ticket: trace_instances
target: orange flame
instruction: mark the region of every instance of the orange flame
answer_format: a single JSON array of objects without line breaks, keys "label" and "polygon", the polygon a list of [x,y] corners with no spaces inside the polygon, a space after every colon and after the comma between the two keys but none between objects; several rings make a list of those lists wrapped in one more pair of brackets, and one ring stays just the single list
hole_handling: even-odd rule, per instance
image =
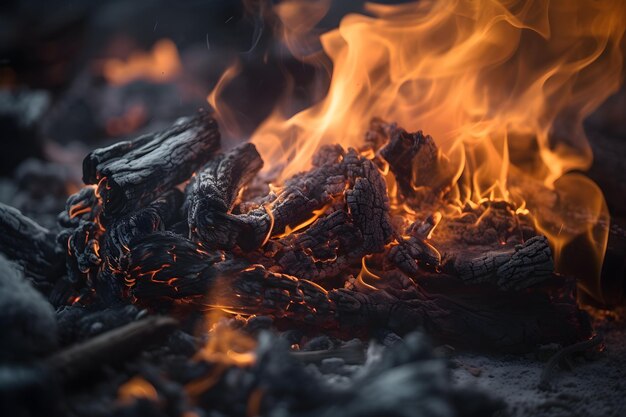
[{"label": "orange flame", "polygon": [[137,399],[142,398],[153,400],[158,400],[158,394],[154,386],[142,377],[135,376],[119,387],[118,392],[118,399],[121,403],[126,404],[130,403]]},{"label": "orange flame", "polygon": [[366,261],[367,256],[364,256],[361,261],[362,266],[361,270],[357,276],[356,285],[372,291],[378,291],[378,288],[371,284],[365,281],[367,279],[376,281],[382,278],[372,272],[367,268]]},{"label": "orange flame", "polygon": [[168,39],[161,39],[154,44],[151,52],[134,52],[126,61],[119,59],[110,59],[105,61],[102,68],[104,76],[110,84],[117,85],[122,85],[140,79],[144,79],[156,82],[167,82],[179,74],[182,68],[178,51],[174,42]]},{"label": "orange flame", "polygon": [[[589,261],[583,275],[596,278],[585,283],[583,289],[600,298],[598,278],[607,240],[609,217],[602,193],[592,181],[571,171],[588,169],[592,156],[582,125],[583,120],[620,86],[623,60],[620,44],[626,25],[626,2],[619,0],[477,0],[424,1],[392,6],[366,4],[367,15],[351,14],[344,17],[339,27],[320,36],[321,47],[334,66],[326,98],[288,118],[279,107],[256,131],[251,139],[265,160],[267,171],[283,166],[278,182],[310,166],[311,155],[322,145],[340,142],[345,147],[358,147],[371,118],[377,117],[396,122],[408,130],[423,129],[432,135],[450,166],[452,189],[448,196],[457,206],[489,200],[509,200],[522,212],[530,211],[540,231],[546,234],[554,245],[558,271],[570,272],[568,253],[582,250]],[[285,44],[296,47],[325,12],[329,3],[291,0],[275,12],[283,20]],[[549,191],[548,203],[538,189]]]}]

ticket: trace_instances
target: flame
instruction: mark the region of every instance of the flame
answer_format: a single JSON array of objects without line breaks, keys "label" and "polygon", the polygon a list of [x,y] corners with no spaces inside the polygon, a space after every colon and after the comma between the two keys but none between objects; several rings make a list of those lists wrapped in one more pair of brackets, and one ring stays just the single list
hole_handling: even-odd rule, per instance
[{"label": "flame", "polygon": [[241,65],[239,61],[237,61],[231,65],[223,72],[212,91],[207,97],[207,101],[211,106],[214,109],[216,118],[220,121],[220,129],[226,133],[230,137],[236,138],[241,137],[238,121],[233,110],[224,101],[219,99],[223,94],[224,90],[241,72]]},{"label": "flame", "polygon": [[330,202],[323,207],[312,212],[312,216],[303,222],[297,225],[292,228],[291,226],[287,225],[284,232],[273,237],[277,238],[283,238],[291,234],[303,229],[307,227],[317,220],[320,217],[334,204]]},{"label": "flame", "polygon": [[196,396],[207,391],[219,382],[224,372],[230,367],[234,366],[245,367],[253,365],[256,359],[256,355],[254,351],[256,347],[256,341],[251,337],[231,328],[216,323],[211,326],[208,340],[204,347],[197,352],[195,356],[195,360],[202,360],[213,363],[217,366],[210,373],[199,379],[192,381],[185,386],[185,390],[192,396]]},{"label": "flame", "polygon": [[[322,145],[339,143],[345,147],[359,147],[370,120],[375,117],[395,122],[411,132],[422,129],[434,137],[440,152],[438,158],[447,163],[450,189],[445,198],[451,202],[445,215],[459,215],[464,204],[476,205],[488,200],[503,200],[512,203],[520,214],[531,213],[539,231],[547,235],[555,250],[557,271],[570,272],[586,280],[583,289],[600,299],[599,275],[608,235],[609,216],[602,193],[592,181],[574,172],[589,168],[592,156],[581,122],[621,84],[623,58],[620,45],[626,25],[626,2],[619,0],[454,0],[442,1],[426,0],[398,5],[365,4],[365,14],[349,14],[342,19],[339,27],[318,37],[324,55],[332,61],[332,73],[325,98],[290,117],[284,101],[256,130],[251,139],[266,162],[265,172],[280,172],[277,183],[310,167],[312,154]],[[328,2],[290,0],[274,9],[282,24],[282,40],[297,57],[314,57],[308,33],[328,10]],[[414,215],[402,207],[392,175],[386,175],[392,208],[401,209],[408,218]],[[590,261],[582,274],[567,264],[574,253]],[[545,193],[536,190],[548,190],[552,203],[546,203]],[[213,104],[220,104],[213,94]]]},{"label": "flame", "polygon": [[158,394],[154,386],[142,377],[135,376],[119,387],[118,392],[118,399],[121,403],[126,404],[130,403],[137,399],[143,398],[155,401],[158,399]]},{"label": "flame", "polygon": [[371,284],[365,282],[365,279],[375,280],[379,280],[382,278],[372,272],[367,268],[366,261],[367,256],[364,256],[361,263],[362,267],[357,277],[357,284],[369,290],[378,291],[378,288]]},{"label": "flame", "polygon": [[134,52],[126,61],[119,59],[112,59],[106,60],[103,64],[102,71],[104,76],[109,83],[115,85],[122,85],[140,79],[145,79],[154,82],[167,82],[179,74],[182,68],[177,48],[173,41],[166,39],[161,39],[154,44],[151,52]]}]

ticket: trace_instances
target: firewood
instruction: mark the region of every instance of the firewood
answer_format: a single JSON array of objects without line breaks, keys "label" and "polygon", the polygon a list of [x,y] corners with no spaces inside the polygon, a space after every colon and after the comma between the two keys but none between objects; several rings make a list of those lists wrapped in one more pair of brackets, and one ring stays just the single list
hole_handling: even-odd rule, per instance
[{"label": "firewood", "polygon": [[345,272],[352,265],[358,265],[362,257],[367,254],[364,248],[364,240],[362,232],[352,221],[349,214],[344,210],[342,205],[339,209],[319,219],[303,232],[291,234],[283,238],[270,240],[263,250],[263,255],[258,258],[248,254],[250,260],[282,273],[317,281],[335,277]]},{"label": "firewood", "polygon": [[433,267],[438,267],[441,263],[441,256],[437,249],[425,240],[418,236],[409,236],[407,237],[401,237],[396,240],[395,244],[391,245],[387,253],[387,258],[392,264],[411,277],[415,276],[420,272],[419,264],[426,265]]},{"label": "firewood", "polygon": [[192,180],[187,188],[188,212],[188,221],[191,238],[202,241],[209,246],[214,246],[217,241],[226,246],[232,246],[235,242],[229,242],[230,232],[235,225],[230,224],[232,217],[226,215],[231,212],[237,196],[239,192],[263,166],[263,162],[254,145],[250,144],[245,144],[219,156],[205,165],[202,169]]},{"label": "firewood", "polygon": [[147,206],[143,208],[116,219],[107,229],[104,235],[103,255],[107,265],[112,271],[119,271],[120,267],[119,262],[120,258],[126,254],[131,241],[138,236],[147,235],[156,231],[165,230],[166,224],[170,224],[171,220],[175,218],[182,203],[183,197],[181,192],[176,189],[172,189]]},{"label": "firewood", "polygon": [[492,283],[505,290],[520,290],[531,286],[550,278],[555,269],[550,248],[546,236],[535,236],[512,250],[506,249],[488,252],[480,256],[474,257],[467,257],[460,254],[455,259],[453,268],[457,276],[465,282],[474,284],[487,283]]},{"label": "firewood", "polygon": [[89,183],[98,185],[97,191],[102,198],[104,217],[106,222],[127,211],[136,209],[152,201],[164,192],[188,179],[194,171],[210,160],[220,145],[220,136],[216,121],[209,114],[202,112],[195,117],[179,119],[170,129],[151,135],[149,139],[144,136],[139,138],[136,144],[113,145],[112,149],[98,150],[87,156],[84,165],[84,179]]},{"label": "firewood", "polygon": [[217,246],[224,249],[231,249],[234,241],[243,251],[251,251],[260,247],[271,237],[279,237],[287,235],[301,224],[310,220],[315,211],[323,210],[345,194],[346,200],[353,211],[352,219],[369,238],[366,251],[379,251],[390,239],[392,233],[389,218],[388,198],[384,181],[375,165],[369,160],[357,154],[353,148],[345,152],[339,147],[324,147],[314,159],[316,165],[310,171],[295,176],[287,181],[280,192],[259,203],[258,207],[244,214],[232,215],[229,220],[231,235]]},{"label": "firewood", "polygon": [[205,295],[213,281],[217,271],[211,266],[217,261],[222,259],[221,254],[207,252],[202,246],[183,237],[170,232],[156,232],[151,234],[140,236],[130,241],[128,246],[129,250],[120,259],[120,272],[124,274],[125,284],[130,288],[131,294],[141,302],[149,304],[165,299],[176,299]]},{"label": "firewood", "polygon": [[63,382],[68,382],[77,378],[85,376],[103,366],[130,360],[134,355],[154,343],[160,342],[178,327],[178,323],[174,318],[159,316],[153,316],[130,323],[124,326],[101,334],[78,344],[69,347],[54,354],[42,362],[42,366],[49,372]]},{"label": "firewood", "polygon": [[578,309],[573,293],[574,281],[554,277],[550,284],[526,293],[512,292],[503,293],[489,287],[482,287],[469,291],[458,286],[456,278],[439,275],[421,284],[433,289],[427,292],[399,273],[385,276],[398,285],[367,292],[344,289],[326,290],[308,281],[268,271],[258,266],[245,269],[230,280],[220,299],[229,300],[228,309],[243,314],[264,314],[289,321],[299,326],[312,326],[344,337],[365,336],[380,328],[404,334],[418,328],[424,329],[440,341],[458,346],[507,352],[527,352],[544,343],[574,343],[588,336],[591,330],[589,318]]},{"label": "firewood", "polygon": [[401,193],[407,198],[413,196],[417,187],[425,187],[437,193],[450,184],[452,174],[447,161],[440,153],[432,137],[424,134],[421,130],[411,134],[395,124],[383,124],[374,122],[370,127],[376,131],[376,136],[382,136],[388,138],[384,147],[380,150],[380,154],[389,165],[397,180]]},{"label": "firewood", "polygon": [[50,289],[54,282],[63,272],[63,257],[61,248],[55,242],[55,234],[24,215],[17,209],[0,203],[0,252],[19,265],[24,271],[26,277],[32,281],[36,288],[46,292]]},{"label": "firewood", "polygon": [[354,222],[360,230],[363,236],[363,250],[368,253],[382,252],[386,243],[388,243],[393,233],[389,217],[389,202],[386,187],[384,180],[375,167],[371,164],[364,164],[364,177],[360,177],[355,180],[353,188],[346,191],[346,200],[349,212]]}]

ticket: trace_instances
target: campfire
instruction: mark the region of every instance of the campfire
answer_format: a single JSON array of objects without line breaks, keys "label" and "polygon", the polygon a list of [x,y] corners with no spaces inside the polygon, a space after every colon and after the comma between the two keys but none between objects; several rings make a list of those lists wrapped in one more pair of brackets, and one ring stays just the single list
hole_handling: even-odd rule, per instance
[{"label": "campfire", "polygon": [[[170,123],[142,129],[163,112],[152,107],[148,94],[126,101],[120,92],[137,82],[166,96],[168,91],[198,91],[174,42],[164,37],[143,51],[134,50],[125,57],[94,60],[88,71],[106,89],[86,88],[97,105],[119,103],[100,114],[101,132],[115,139],[85,152],[79,187],[64,179],[47,180],[36,168],[21,168],[23,181],[59,181],[64,207],[53,224],[42,224],[12,206],[0,203],[0,261],[5,295],[0,297],[9,339],[0,350],[7,366],[1,379],[2,409],[24,415],[39,415],[47,409],[59,415],[284,416],[300,415],[459,416],[536,414],[540,408],[515,409],[498,393],[457,383],[450,367],[479,377],[480,369],[470,364],[476,357],[514,360],[544,355],[547,361],[533,380],[534,395],[557,395],[557,368],[585,358],[601,362],[607,346],[624,332],[606,327],[611,320],[620,322],[626,233],[611,226],[611,201],[586,173],[594,156],[583,124],[623,81],[623,43],[626,9],[620,1],[543,2],[471,1],[422,1],[391,5],[365,4],[359,13],[346,14],[336,28],[318,34],[318,28],[334,3],[293,0],[270,5],[263,2],[245,3],[257,27],[271,26],[284,53],[310,67],[316,81],[306,84],[309,103],[303,106],[297,83],[288,83],[270,114],[247,133],[250,120],[228,96],[247,64],[240,59],[225,68],[211,91],[200,91],[205,105]],[[37,105],[33,97],[3,99],[15,107]],[[618,407],[625,390],[617,387],[608,407]],[[62,106],[57,106],[46,126],[57,126]],[[35,395],[40,403],[24,401]]]}]

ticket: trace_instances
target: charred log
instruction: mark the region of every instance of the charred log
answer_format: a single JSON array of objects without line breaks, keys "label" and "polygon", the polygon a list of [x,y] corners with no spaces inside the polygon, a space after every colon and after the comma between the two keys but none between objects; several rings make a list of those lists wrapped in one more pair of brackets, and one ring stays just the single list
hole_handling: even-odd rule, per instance
[{"label": "charred log", "polygon": [[109,226],[104,236],[104,256],[106,263],[110,270],[119,272],[120,268],[119,260],[128,252],[130,243],[135,237],[148,235],[156,231],[163,231],[177,215],[183,199],[181,192],[176,189],[172,189],[144,208],[131,213],[118,219]]},{"label": "charred log", "polygon": [[416,276],[419,272],[419,264],[435,267],[439,266],[441,262],[441,256],[437,249],[423,239],[416,236],[409,236],[408,238],[404,237],[398,238],[396,244],[391,245],[387,254],[387,258],[391,263],[410,277]]},{"label": "charred log", "polygon": [[334,277],[345,271],[352,265],[357,264],[366,253],[364,249],[363,236],[359,228],[354,225],[349,215],[342,208],[328,215],[317,220],[305,232],[292,234],[280,239],[271,239],[263,249],[263,257],[258,260],[249,255],[250,259],[283,273],[318,281]]},{"label": "charred log", "polygon": [[88,155],[84,164],[84,179],[89,183],[98,183],[97,192],[101,195],[104,215],[108,221],[128,210],[133,210],[152,201],[164,192],[188,179],[193,172],[209,161],[220,145],[220,136],[216,121],[205,112],[194,117],[181,119],[167,130],[145,137],[140,137],[137,143],[117,145]]},{"label": "charred log", "polygon": [[265,244],[270,237],[280,238],[289,235],[302,227],[306,227],[345,194],[349,204],[354,211],[353,219],[363,233],[370,235],[369,250],[382,250],[381,246],[389,241],[392,233],[389,219],[386,186],[376,166],[369,160],[360,156],[352,149],[345,153],[340,147],[324,147],[314,158],[316,165],[312,170],[295,176],[286,182],[280,193],[258,203],[258,207],[240,215],[234,215],[229,219],[231,234],[224,242],[218,242],[220,247],[225,249],[232,248],[232,241],[245,251],[251,251]]},{"label": "charred log", "polygon": [[578,309],[573,293],[575,283],[571,280],[555,278],[550,285],[545,285],[530,292],[513,292],[503,293],[491,287],[482,287],[471,290],[459,290],[458,281],[453,277],[439,275],[421,284],[432,288],[428,293],[418,287],[402,274],[389,274],[392,284],[376,291],[363,292],[346,289],[327,291],[311,282],[271,272],[259,267],[250,267],[229,280],[231,286],[224,290],[231,292],[219,295],[224,300],[229,300],[228,309],[243,314],[262,314],[332,332],[342,337],[365,336],[380,328],[403,334],[422,327],[440,341],[458,346],[509,352],[528,352],[540,344],[553,343],[571,344],[583,339],[591,333],[589,318]]},{"label": "charred log", "polygon": [[409,133],[395,124],[387,124],[373,123],[371,127],[379,132],[376,136],[386,136],[388,140],[385,146],[380,150],[380,154],[388,163],[398,182],[400,190],[405,197],[413,196],[416,187],[426,187],[437,193],[447,186],[451,179],[447,161],[443,158],[431,136],[425,135],[420,131],[413,133]]},{"label": "charred log", "polygon": [[63,259],[62,250],[55,244],[55,235],[29,218],[25,216],[17,209],[0,203],[0,252],[6,255],[11,260],[17,263],[24,271],[26,277],[31,279],[36,288],[46,292],[50,289],[56,280],[63,272]]},{"label": "charred log", "polygon": [[549,279],[554,271],[554,265],[550,248],[547,239],[543,236],[536,236],[517,246],[512,250],[508,249],[488,252],[481,256],[468,258],[460,255],[455,259],[453,268],[457,276],[465,282],[474,284],[487,283],[492,283],[505,290],[520,290]]},{"label": "charred log", "polygon": [[130,288],[130,293],[141,302],[147,303],[156,302],[160,300],[176,299],[199,296],[207,293],[209,286],[213,283],[216,272],[212,265],[223,257],[218,253],[209,253],[200,245],[178,235],[168,232],[157,232],[147,235],[138,237],[130,242],[128,246],[129,250],[120,260],[121,271],[124,275],[125,284]]},{"label": "charred log", "polygon": [[191,237],[204,243],[210,247],[215,246],[214,242],[221,242],[226,246],[232,246],[235,242],[228,241],[232,230],[238,226],[232,223],[232,217],[227,215],[232,209],[240,189],[251,180],[263,166],[263,162],[254,145],[250,144],[245,144],[209,162],[194,178],[188,187],[188,221]]}]

